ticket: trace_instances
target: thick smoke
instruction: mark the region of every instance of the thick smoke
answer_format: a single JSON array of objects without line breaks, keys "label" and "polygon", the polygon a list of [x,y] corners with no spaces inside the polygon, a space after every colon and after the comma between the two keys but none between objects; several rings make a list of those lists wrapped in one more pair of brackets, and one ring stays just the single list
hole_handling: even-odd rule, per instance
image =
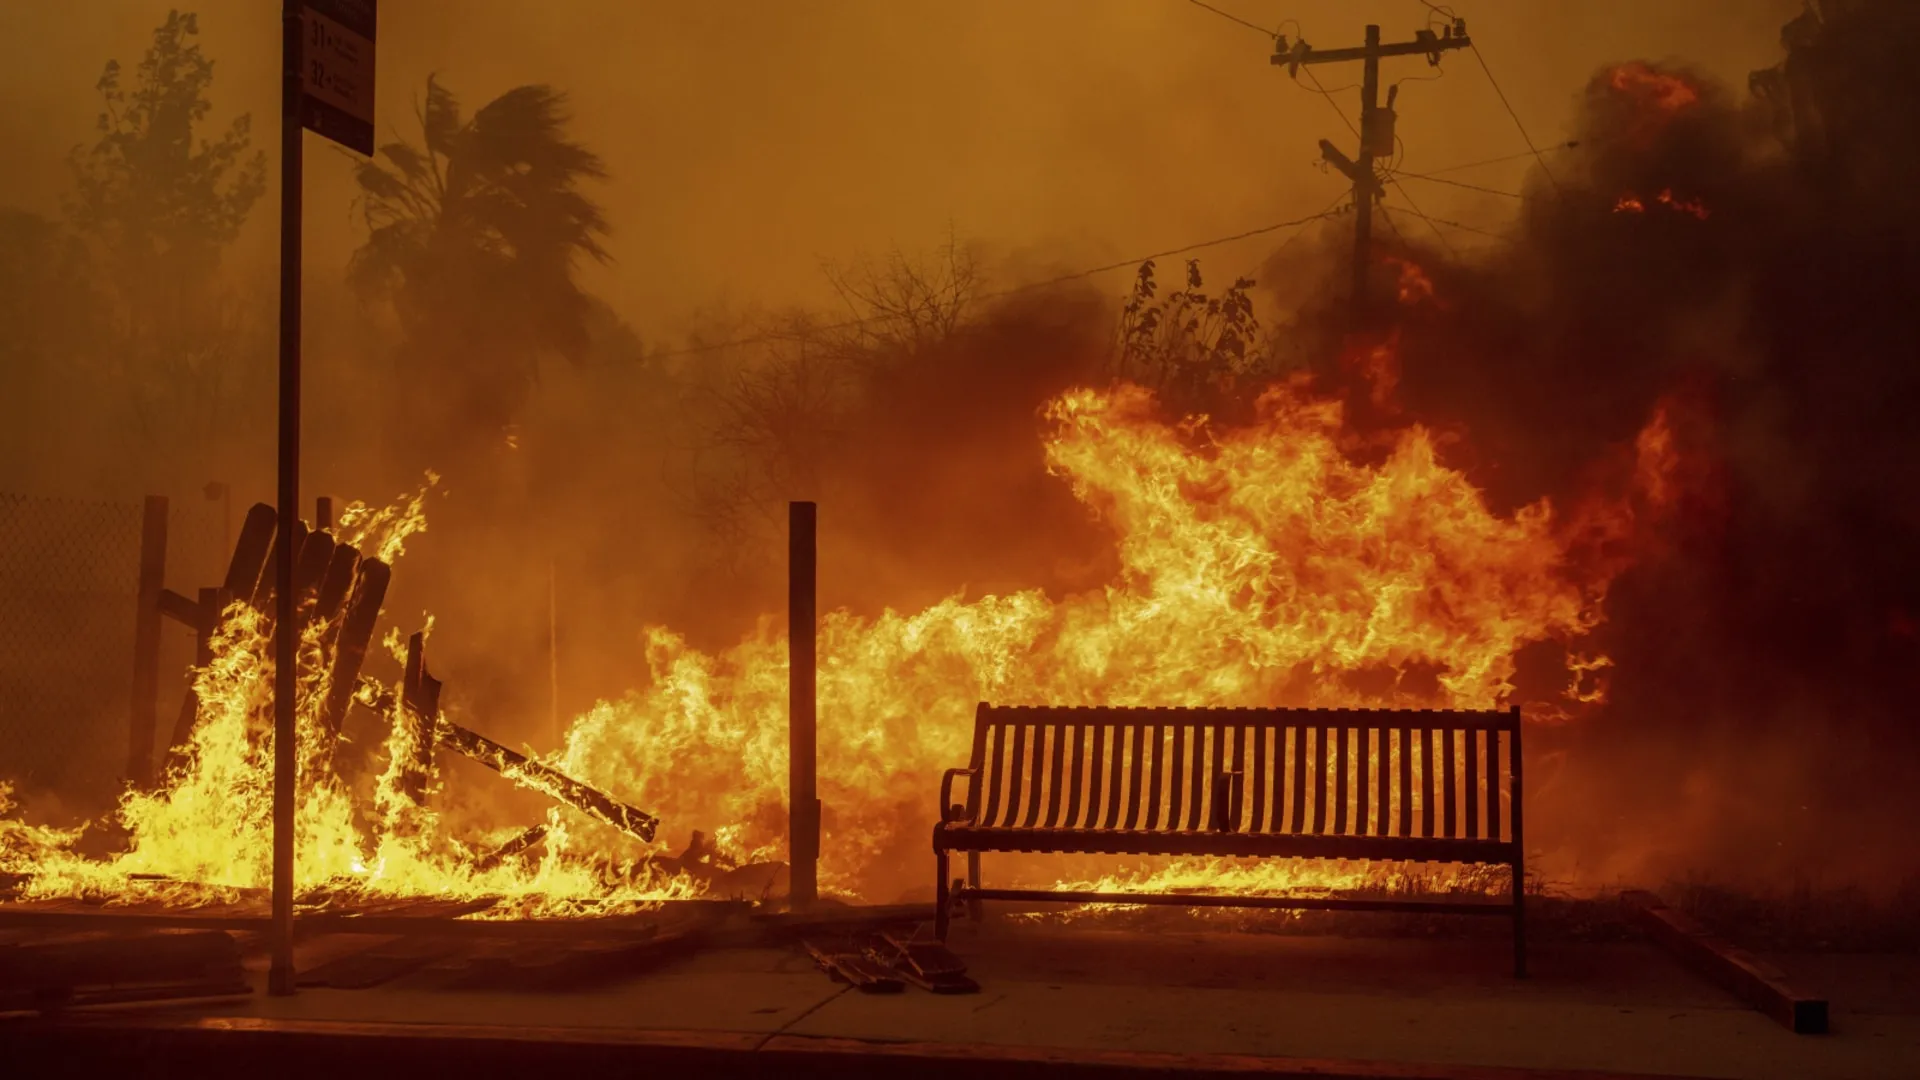
[{"label": "thick smoke", "polygon": [[1591,465],[1667,401],[1683,463],[1678,519],[1612,596],[1607,644],[1618,664],[1611,706],[1589,724],[1554,734],[1538,786],[1543,815],[1566,820],[1580,872],[1593,875],[1685,874],[1885,882],[1913,873],[1915,848],[1896,822],[1911,815],[1916,671],[1920,462],[1912,432],[1920,380],[1912,363],[1916,160],[1911,143],[1893,134],[1920,120],[1920,102],[1899,58],[1920,43],[1920,19],[1910,4],[1832,1],[1786,28],[1787,61],[1735,89],[1679,64],[1622,63],[1595,73],[1579,101],[1575,149],[1536,169],[1513,241],[1468,264],[1418,250],[1443,300],[1404,315],[1401,392],[1411,413],[1471,432],[1461,449],[1492,496],[1508,504],[1577,491]]}]

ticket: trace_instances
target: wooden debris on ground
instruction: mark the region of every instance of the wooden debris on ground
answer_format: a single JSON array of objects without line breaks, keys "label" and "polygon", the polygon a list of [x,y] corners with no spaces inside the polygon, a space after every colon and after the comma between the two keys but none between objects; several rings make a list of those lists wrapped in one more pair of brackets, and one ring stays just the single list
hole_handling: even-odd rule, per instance
[{"label": "wooden debris on ground", "polygon": [[[652,843],[659,823],[655,816],[624,803],[549,766],[453,722],[438,712],[439,683],[426,673],[422,642],[418,649],[413,642],[421,639],[417,633],[409,644],[409,670],[418,659],[420,697],[397,701],[391,691],[368,679],[361,682],[362,699],[378,712],[391,713],[398,704],[404,717],[432,718],[430,746],[451,749],[502,775],[519,786],[548,796],[644,842]],[[411,695],[413,683],[402,690]],[[431,686],[430,700],[424,690]]]},{"label": "wooden debris on ground", "polygon": [[1692,970],[1743,999],[1797,1034],[1824,1034],[1828,1028],[1828,1001],[1790,985],[1786,975],[1772,964],[1712,934],[1688,916],[1669,907],[1655,894],[1638,889],[1622,892],[1621,902],[1630,920],[1640,927],[1654,942]]},{"label": "wooden debris on ground", "polygon": [[654,856],[649,861],[653,868],[668,875],[683,874],[701,883],[709,896],[765,901],[782,893],[786,887],[787,864],[779,862],[736,863],[717,848],[705,832],[694,830],[688,844],[679,856]]},{"label": "wooden debris on ground", "polygon": [[896,923],[889,927],[856,929],[832,936],[817,933],[801,942],[818,967],[837,981],[846,982],[865,992],[897,992],[907,983],[936,994],[977,993],[981,986],[966,974],[966,963],[940,943],[916,938],[916,930]]},{"label": "wooden debris on ground", "polygon": [[498,867],[507,860],[524,854],[545,841],[548,830],[547,825],[539,824],[525,830],[494,849],[479,856],[473,865],[477,871],[486,872]]},{"label": "wooden debris on ground", "polygon": [[864,993],[897,993],[904,990],[905,982],[887,966],[867,955],[865,951],[848,942],[831,942],[809,941],[803,944],[818,967],[836,981],[847,983]]},{"label": "wooden debris on ground", "polygon": [[885,931],[865,937],[864,948],[870,957],[915,985],[937,994],[979,993],[980,985],[966,974],[966,964],[943,945],[930,941],[915,941],[910,933]]},{"label": "wooden debris on ground", "polygon": [[884,945],[897,954],[901,962],[910,964],[917,973],[930,978],[964,974],[967,969],[966,963],[943,943],[930,939],[916,939],[914,935],[897,930],[887,930],[878,935]]}]

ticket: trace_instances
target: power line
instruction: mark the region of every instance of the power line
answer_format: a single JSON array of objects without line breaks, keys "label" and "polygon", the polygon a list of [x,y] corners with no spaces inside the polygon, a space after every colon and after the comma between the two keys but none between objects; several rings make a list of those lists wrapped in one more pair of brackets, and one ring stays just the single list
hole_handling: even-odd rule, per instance
[{"label": "power line", "polygon": [[1435,236],[1439,241],[1450,257],[1457,257],[1457,253],[1444,233],[1440,231],[1434,220],[1424,213],[1397,179],[1390,174],[1389,178],[1392,182],[1395,189],[1407,202],[1413,213],[1427,222],[1433,229]]},{"label": "power line", "polygon": [[1525,143],[1537,161],[1542,171],[1553,185],[1557,194],[1564,198],[1564,191],[1548,166],[1544,158],[1527,132],[1520,118],[1494,76],[1483,55],[1475,44],[1472,51],[1506,110],[1515,124]]},{"label": "power line", "polygon": [[[1324,97],[1328,104],[1335,112],[1356,138],[1361,138],[1360,131],[1348,117],[1332,96],[1332,92],[1325,89],[1320,83],[1310,66],[1304,69],[1306,76],[1313,82],[1314,91]],[[1350,89],[1353,87],[1346,87],[1341,89]]]},{"label": "power line", "polygon": [[1581,144],[1576,140],[1570,140],[1566,143],[1546,148],[1544,151],[1530,151],[1430,170],[1423,174],[1423,178],[1432,178],[1440,174],[1462,171],[1534,157],[1539,153],[1555,153],[1576,148]]},{"label": "power line", "polygon": [[1270,38],[1274,36],[1274,32],[1199,0],[1188,0],[1192,4],[1238,24],[1255,30]]},{"label": "power line", "polygon": [[[1139,256],[1075,272],[979,295],[976,300],[992,300],[1067,283],[1120,269],[1135,267],[1149,260],[1157,260],[1221,245],[1289,228],[1302,227],[1315,221],[1336,216],[1340,211],[1331,207],[1318,213],[1164,251]],[[723,341],[690,346],[648,354],[650,359],[665,358],[703,353],[791,338],[791,333],[769,332]],[[820,332],[847,329],[885,320],[891,316],[877,315],[810,327],[809,331]]]},{"label": "power line", "polygon": [[1445,226],[1503,241],[1510,242],[1514,238],[1508,234],[1497,233],[1482,227],[1469,225],[1444,218],[1431,217],[1420,213],[1416,208],[1412,212],[1428,221],[1431,225]]},{"label": "power line", "polygon": [[1403,172],[1395,172],[1396,177],[1409,179],[1424,180],[1513,199],[1524,199],[1523,195],[1494,188],[1448,179],[1431,174],[1423,174]]},{"label": "power line", "polygon": [[[1310,67],[1305,69],[1307,76],[1313,81],[1315,89],[1320,92],[1355,137],[1364,140],[1359,130],[1328,92],[1322,86]],[[1418,205],[1399,182],[1395,174],[1387,173],[1387,179],[1413,209],[1415,214],[1425,219],[1426,215],[1419,210]],[[1436,237],[1451,257],[1457,255],[1447,237],[1436,227],[1434,231]],[[1405,242],[1405,237],[1401,236],[1402,241]]]},{"label": "power line", "polygon": [[[1348,198],[1349,192],[1343,191],[1312,218],[1307,219],[1308,222],[1334,216],[1344,212],[1342,205]],[[1263,258],[1262,262],[1271,262],[1283,253],[1307,231],[1303,227],[1297,229]]]}]

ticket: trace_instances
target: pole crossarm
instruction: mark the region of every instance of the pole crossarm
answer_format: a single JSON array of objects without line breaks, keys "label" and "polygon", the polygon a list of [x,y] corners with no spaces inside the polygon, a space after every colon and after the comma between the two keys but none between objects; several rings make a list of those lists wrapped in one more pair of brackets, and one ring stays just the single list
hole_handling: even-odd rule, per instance
[{"label": "pole crossarm", "polygon": [[1423,55],[1436,67],[1443,52],[1472,47],[1464,20],[1456,18],[1438,33],[1430,29],[1418,30],[1413,41],[1382,44],[1378,25],[1367,25],[1363,47],[1315,50],[1304,41],[1290,42],[1285,35],[1276,35],[1272,64],[1286,67],[1290,76],[1297,79],[1301,65],[1358,61],[1364,63],[1358,155],[1350,157],[1325,138],[1318,143],[1323,158],[1353,184],[1355,213],[1355,248],[1351,294],[1354,326],[1358,331],[1368,327],[1373,203],[1384,198],[1385,189],[1375,170],[1376,160],[1393,158],[1396,139],[1394,134],[1396,86],[1389,88],[1386,107],[1379,106],[1379,60],[1389,56]]},{"label": "pole crossarm", "polygon": [[1271,59],[1272,64],[1293,66],[1313,64],[1360,61],[1368,59],[1370,55],[1376,58],[1411,55],[1423,55],[1435,62],[1441,52],[1472,47],[1471,39],[1465,36],[1453,36],[1382,45],[1371,51],[1366,46],[1332,49],[1314,49],[1302,44],[1292,51],[1277,51]]}]

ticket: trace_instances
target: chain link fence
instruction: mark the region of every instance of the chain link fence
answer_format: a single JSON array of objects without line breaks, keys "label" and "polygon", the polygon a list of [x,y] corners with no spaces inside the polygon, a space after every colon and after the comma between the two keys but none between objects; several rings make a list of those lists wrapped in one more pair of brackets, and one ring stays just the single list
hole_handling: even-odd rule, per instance
[{"label": "chain link fence", "polygon": [[[53,798],[81,813],[96,813],[112,802],[125,772],[133,675],[136,607],[143,511],[139,503],[105,503],[0,493],[0,777],[23,795]],[[192,597],[199,586],[219,581],[228,509],[223,500],[196,499],[170,502],[166,585]],[[169,737],[193,657],[193,634],[185,628],[164,619],[160,647],[159,740]]]}]

